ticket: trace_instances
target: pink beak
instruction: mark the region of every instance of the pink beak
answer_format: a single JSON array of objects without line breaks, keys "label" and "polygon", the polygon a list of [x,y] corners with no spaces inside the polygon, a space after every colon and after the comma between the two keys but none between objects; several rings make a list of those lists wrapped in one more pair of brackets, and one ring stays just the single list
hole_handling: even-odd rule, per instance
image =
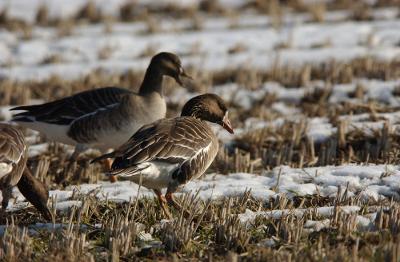
[{"label": "pink beak", "polygon": [[222,121],[222,127],[228,131],[229,133],[234,134],[234,132],[230,122],[227,116],[225,116]]}]

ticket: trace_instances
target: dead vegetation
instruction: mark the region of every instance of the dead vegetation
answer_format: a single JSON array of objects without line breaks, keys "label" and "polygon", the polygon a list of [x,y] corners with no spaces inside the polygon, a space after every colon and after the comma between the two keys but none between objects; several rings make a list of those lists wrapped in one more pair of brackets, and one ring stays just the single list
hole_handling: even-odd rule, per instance
[{"label": "dead vegetation", "polygon": [[[99,202],[96,198],[96,190],[87,195],[74,194],[69,200],[76,201],[81,205],[57,212],[54,223],[40,224],[43,220],[32,206],[0,217],[0,224],[6,224],[0,243],[0,257],[8,261],[24,260],[29,261],[117,261],[166,259],[233,260],[332,260],[341,259],[345,261],[368,260],[372,257],[377,260],[395,260],[399,256],[400,204],[389,199],[366,200],[358,196],[348,197],[344,187],[334,199],[318,195],[290,197],[283,195],[265,202],[252,198],[250,191],[238,197],[209,201],[200,200],[195,195],[184,195],[181,199],[185,208],[193,211],[190,216],[175,212],[173,221],[164,221],[157,202],[153,199],[144,198],[127,203]],[[379,114],[393,112],[397,110],[378,101],[369,101],[366,87],[360,83],[346,95],[358,102],[329,103],[333,91],[332,86],[336,83],[348,83],[364,77],[386,80],[398,78],[400,73],[397,61],[382,62],[368,58],[360,58],[345,64],[332,61],[319,66],[307,65],[297,69],[286,66],[277,66],[266,72],[250,70],[227,70],[211,73],[197,72],[195,68],[190,69],[204,91],[211,85],[238,83],[244,88],[257,91],[265,82],[273,81],[281,84],[283,88],[309,87],[295,106],[305,115],[297,121],[285,121],[277,127],[273,125],[243,133],[226,146],[222,147],[210,170],[224,174],[234,172],[260,173],[281,165],[301,167],[332,165],[347,163],[398,163],[400,139],[392,124]],[[99,70],[79,80],[67,81],[54,77],[45,81],[29,82],[14,82],[6,79],[0,82],[1,105],[28,103],[32,98],[50,100],[95,87],[111,85],[130,87],[138,87],[144,72],[129,72],[118,75],[108,75]],[[87,164],[94,154],[85,155],[70,171],[63,168],[68,165],[68,148],[52,142],[44,153],[30,159],[28,163],[34,175],[47,184],[50,189],[62,189],[72,184],[93,183],[104,180],[102,166]],[[268,93],[248,111],[235,104],[231,103],[233,124],[239,127],[249,115],[271,121],[281,116],[269,110],[269,106],[280,99],[276,96]],[[337,129],[327,140],[315,141],[306,135],[310,124],[307,117],[326,117],[331,125]],[[383,121],[382,128],[366,132],[353,126],[350,121],[342,116],[365,113],[365,121]],[[246,222],[242,221],[240,215],[247,211],[256,212],[290,210],[279,217],[262,215]],[[333,206],[333,213],[328,216],[317,213],[317,207]],[[340,207],[349,205],[361,207],[356,213],[346,213]],[[170,116],[179,112],[180,105],[169,104]],[[360,224],[360,217],[367,218],[374,214],[369,224]],[[314,80],[326,80],[323,86],[314,86]],[[167,80],[167,93],[176,88]],[[58,199],[52,199],[50,205],[55,207]],[[300,215],[296,214],[297,209],[307,209]],[[397,96],[398,88],[393,88],[393,94]],[[36,143],[46,142],[39,137]],[[270,190],[278,192],[278,185]]]},{"label": "dead vegetation", "polygon": [[224,16],[229,17],[236,16],[243,11],[269,15],[271,18],[271,26],[275,28],[280,28],[283,22],[285,15],[302,14],[309,14],[310,17],[309,22],[321,22],[325,21],[325,15],[327,11],[335,11],[340,10],[348,12],[347,19],[362,20],[373,20],[372,10],[382,7],[398,7],[398,0],[358,1],[345,0],[335,1],[312,2],[300,0],[278,1],[267,1],[257,0],[249,1],[243,5],[231,6],[227,5],[223,5],[217,0],[203,0],[191,6],[173,3],[142,4],[135,1],[127,1],[120,6],[118,14],[113,16],[107,15],[96,5],[95,1],[88,1],[71,16],[67,18],[51,17],[47,6],[43,4],[36,11],[36,15],[34,20],[31,24],[19,18],[9,17],[7,5],[0,12],[0,25],[10,30],[23,32],[27,38],[32,27],[36,25],[51,27],[58,27],[64,23],[82,24],[112,21],[130,22],[135,21],[147,21],[159,16],[183,19],[192,19],[195,15],[208,16]]},{"label": "dead vegetation", "polygon": [[[370,115],[370,122],[385,121],[385,118],[379,118],[377,114],[397,110],[379,102],[366,99],[366,88],[361,84],[357,84],[355,90],[347,94],[349,98],[358,99],[359,102],[351,102],[329,103],[333,85],[353,82],[360,78],[387,80],[400,78],[400,61],[383,62],[369,57],[355,59],[346,63],[332,61],[317,65],[306,65],[296,68],[278,63],[268,71],[259,71],[245,68],[237,69],[228,69],[215,72],[200,72],[190,67],[189,72],[196,80],[196,86],[193,91],[206,92],[209,87],[229,83],[236,83],[245,88],[257,91],[265,82],[276,82],[287,88],[307,87],[307,91],[294,106],[300,109],[305,118],[297,122],[288,121],[281,125],[248,132],[236,138],[228,150],[222,150],[213,166],[214,170],[221,173],[236,172],[255,172],[265,168],[269,169],[283,164],[299,167],[315,166],[353,162],[395,163],[398,155],[399,140],[398,133],[388,124],[383,125],[381,129],[368,134],[350,125],[346,121],[340,120],[340,116],[365,113]],[[96,70],[82,79],[67,81],[56,76],[44,81],[17,82],[9,80],[0,81],[0,105],[26,104],[31,99],[38,99],[49,101],[70,95],[88,89],[104,86],[118,86],[135,89],[139,86],[144,72],[129,71],[121,74],[110,75],[101,70]],[[60,148],[43,156],[39,159],[35,159],[32,163],[47,163],[55,183],[65,185],[67,181],[95,182],[98,177],[92,167],[86,166],[84,161],[77,165],[75,174],[67,174],[57,167],[64,165],[67,158]],[[274,94],[267,93],[247,111],[234,104],[230,104],[234,124],[239,128],[248,117],[256,117],[270,121],[280,117],[280,113],[273,113],[267,105],[278,101]],[[309,126],[306,117],[326,117],[337,132],[325,141],[312,141],[306,134]],[[169,116],[177,115],[181,105],[170,104]],[[175,88],[173,81],[166,81],[166,96]],[[110,47],[106,46],[103,53],[98,55],[104,59],[108,59]],[[324,80],[324,86],[313,87],[313,81]],[[393,94],[399,91],[394,88]]]},{"label": "dead vegetation", "polygon": [[[213,72],[202,72],[190,67],[189,74],[196,78],[196,85],[206,85],[206,87],[219,85],[231,82],[235,82],[252,90],[259,88],[264,82],[277,82],[286,87],[291,88],[297,88],[302,86],[306,86],[313,80],[322,80],[328,84],[349,83],[359,78],[364,78],[384,80],[398,79],[400,76],[400,60],[386,61],[377,60],[370,57],[365,57],[352,60],[348,62],[342,62],[330,61],[325,63],[313,65],[306,64],[300,67],[293,67],[289,65],[283,65],[277,60],[272,68],[266,71],[256,70],[249,68],[226,69]],[[25,104],[28,99],[42,99],[47,101],[67,96],[80,91],[103,86],[120,86],[133,89],[138,88],[142,80],[143,72],[130,70],[124,73],[111,75],[103,70],[97,69],[86,76],[76,80],[65,80],[57,76],[55,76],[43,81],[35,81],[19,82],[5,79],[0,81],[0,105]],[[111,46],[105,46],[99,54],[99,58],[106,59],[111,55],[113,50]],[[42,63],[52,63],[60,61],[58,56],[49,56]],[[172,86],[171,82],[167,81],[167,94],[172,90]],[[145,55],[154,54],[154,49],[149,49]],[[321,95],[316,93],[310,95],[317,96]]]},{"label": "dead vegetation", "polygon": [[[134,199],[129,203],[99,202],[95,190],[86,196],[75,192],[70,199],[81,204],[65,210],[55,210],[57,199],[51,199],[52,212],[57,214],[54,223],[42,224],[44,220],[34,208],[30,207],[0,216],[0,241],[0,261],[121,261],[144,260],[289,261],[295,260],[316,261],[397,261],[400,256],[400,204],[392,199],[366,200],[359,195],[347,196],[345,187],[333,198],[318,195],[289,197],[284,194],[264,202],[253,198],[250,191],[240,196],[210,201],[200,200],[195,194],[180,196],[185,208],[192,211],[190,217],[174,211],[174,221],[165,221],[157,201],[148,198]],[[192,68],[187,71],[197,82],[189,91],[206,92],[212,86],[235,83],[248,90],[257,91],[267,82],[275,82],[287,89],[307,88],[305,94],[298,101],[282,100],[286,104],[300,110],[302,116],[295,121],[286,120],[279,125],[270,125],[243,133],[222,147],[209,171],[221,173],[244,172],[259,174],[281,165],[303,168],[313,166],[338,165],[348,163],[398,164],[400,143],[399,133],[390,121],[380,114],[395,112],[399,109],[368,97],[368,88],[360,83],[359,79],[395,80],[400,78],[400,60],[381,61],[372,57],[361,57],[347,62],[327,61],[321,64],[308,64],[298,67],[280,63],[279,57],[270,70],[256,70],[246,67],[207,72]],[[237,27],[238,13],[244,10],[271,16],[271,26],[278,28],[282,26],[284,14],[301,13],[309,14],[310,22],[324,22],[329,10],[348,10],[348,19],[360,21],[373,19],[374,8],[399,5],[397,0],[359,1],[344,0],[307,4],[300,0],[278,1],[249,1],[247,5],[236,10],[227,10],[217,1],[203,0],[198,6],[186,7],[171,4],[152,7],[141,6],[134,0],[121,6],[118,17],[107,17],[90,1],[71,19],[60,20],[50,17],[45,4],[38,9],[34,24],[56,27],[59,36],[71,35],[77,23],[96,23],[108,21],[104,31],[111,32],[114,21],[143,21],[146,27],[142,33],[149,34],[163,31],[157,16],[166,16],[191,19],[187,30],[202,30],[206,15],[229,16],[232,28]],[[28,104],[33,99],[49,101],[99,86],[120,86],[135,90],[141,83],[144,72],[132,71],[112,75],[99,69],[80,79],[67,80],[54,76],[47,80],[23,82],[0,79],[0,105]],[[89,165],[88,160],[94,157],[96,153],[87,154],[76,163],[71,170],[67,170],[69,153],[66,147],[52,142],[46,152],[30,159],[28,163],[34,174],[52,190],[83,183],[96,183],[104,179],[101,165]],[[247,111],[231,100],[233,126],[241,128],[248,117],[255,117],[270,123],[285,115],[270,108],[273,103],[281,101],[277,94],[267,92]],[[315,141],[307,135],[312,117],[324,117],[336,130],[327,140]],[[8,30],[19,31],[25,40],[31,37],[33,25],[9,17],[5,8],[0,14],[0,25]],[[352,99],[344,102],[331,102],[334,84],[356,83],[356,88],[345,95]],[[354,125],[346,117],[365,113],[365,121],[383,124],[380,128],[367,131]],[[290,210],[281,216],[260,215],[244,223],[239,215],[247,211],[260,212]],[[106,60],[113,56],[114,47],[105,45],[97,54],[99,59]],[[231,47],[228,52],[233,55],[247,50],[246,45],[239,43]],[[181,105],[170,103],[168,116],[178,115]],[[316,208],[332,206],[334,210],[328,217],[319,213]],[[41,64],[62,63],[59,57],[50,55]],[[150,46],[139,56],[150,56],[156,53],[157,47]],[[341,207],[349,205],[361,207],[357,212],[347,213]],[[166,96],[176,88],[172,81],[166,81]],[[291,47],[290,38],[277,46],[277,50]],[[400,98],[400,85],[392,90],[394,97]],[[311,48],[319,48],[330,45],[328,40]],[[300,215],[296,215],[295,209],[307,209]],[[270,190],[278,193],[278,184]],[[359,223],[369,218],[370,224]],[[42,137],[34,143],[46,142]],[[193,53],[198,52],[198,47],[193,46]],[[384,172],[383,177],[392,175]]]},{"label": "dead vegetation", "polygon": [[[39,221],[35,216],[28,227],[23,227],[26,220],[26,211],[15,213],[9,218],[7,226],[0,241],[0,256],[7,261],[62,261],[108,261],[140,259],[213,259],[220,260],[231,259],[266,260],[279,261],[284,258],[290,258],[295,260],[322,259],[329,260],[341,258],[347,261],[377,259],[396,259],[399,251],[398,241],[400,225],[400,205],[396,202],[385,201],[366,204],[357,199],[338,194],[337,198],[325,199],[321,202],[308,202],[306,198],[289,199],[283,195],[268,204],[250,197],[250,193],[243,196],[225,199],[220,202],[207,203],[199,200],[195,196],[185,195],[183,201],[191,204],[194,211],[201,212],[199,217],[187,217],[175,213],[177,219],[171,222],[160,221],[160,214],[155,200],[143,199],[124,204],[106,203],[98,203],[93,197],[85,196],[81,207],[74,207],[58,215],[54,224],[34,224]],[[279,217],[256,216],[254,220],[242,221],[238,215],[248,209],[254,211],[293,210],[298,207],[310,210],[300,215],[289,212]],[[341,207],[355,205],[365,207],[354,213],[346,213]],[[320,205],[333,207],[332,212],[328,214],[321,214],[316,210]],[[358,222],[357,217],[368,217],[371,213],[376,217],[367,224]]]}]

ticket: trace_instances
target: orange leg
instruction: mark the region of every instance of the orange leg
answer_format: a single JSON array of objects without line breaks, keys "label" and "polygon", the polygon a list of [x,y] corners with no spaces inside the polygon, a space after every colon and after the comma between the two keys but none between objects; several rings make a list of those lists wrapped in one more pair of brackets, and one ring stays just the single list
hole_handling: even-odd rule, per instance
[{"label": "orange leg", "polygon": [[167,201],[165,197],[162,194],[160,190],[156,189],[153,190],[157,196],[158,199],[161,207],[162,208],[164,213],[167,217],[168,219],[172,219],[172,216],[169,210],[167,205]]},{"label": "orange leg", "polygon": [[[112,162],[114,162],[110,159],[104,159],[103,162],[103,164],[106,170],[109,171],[111,170]],[[110,175],[109,177],[109,181],[112,183],[116,182],[117,181],[117,177],[113,175]]]},{"label": "orange leg", "polygon": [[167,191],[165,198],[169,206],[173,206],[176,209],[181,212],[183,212],[184,217],[188,218],[192,216],[191,215],[189,211],[183,208],[182,207],[179,203],[176,202],[173,196],[173,193]]},{"label": "orange leg", "polygon": [[175,200],[173,196],[173,193],[171,192],[167,192],[165,196],[165,198],[169,205],[172,206],[178,210],[181,210],[182,208]]}]

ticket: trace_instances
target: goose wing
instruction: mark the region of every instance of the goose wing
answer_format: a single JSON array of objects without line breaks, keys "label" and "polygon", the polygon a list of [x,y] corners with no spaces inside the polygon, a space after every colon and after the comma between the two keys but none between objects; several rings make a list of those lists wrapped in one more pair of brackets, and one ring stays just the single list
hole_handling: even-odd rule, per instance
[{"label": "goose wing", "polygon": [[51,102],[38,105],[21,106],[10,109],[13,110],[22,110],[26,111],[14,115],[12,121],[31,122],[36,121],[60,125],[68,125],[76,119],[85,115],[90,114],[104,108],[106,108],[119,103],[123,96],[132,92],[123,88],[111,87],[106,87],[97,89],[85,91],[68,97]]},{"label": "goose wing", "polygon": [[135,174],[135,166],[144,166],[139,164],[151,161],[162,161],[172,163],[178,163],[181,168],[194,160],[201,165],[208,165],[207,159],[198,159],[208,157],[204,154],[209,151],[211,145],[215,144],[216,138],[212,131],[206,123],[191,117],[179,117],[172,119],[164,119],[157,121],[152,124],[144,126],[133,135],[127,142],[114,152],[106,157],[115,157],[112,167],[111,174],[125,175],[127,176]]}]

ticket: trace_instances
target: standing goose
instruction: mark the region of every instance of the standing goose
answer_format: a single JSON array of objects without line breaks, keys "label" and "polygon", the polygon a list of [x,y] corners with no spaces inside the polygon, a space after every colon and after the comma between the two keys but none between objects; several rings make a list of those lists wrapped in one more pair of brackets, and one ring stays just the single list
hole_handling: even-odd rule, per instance
[{"label": "standing goose", "polygon": [[165,117],[166,113],[166,102],[164,98],[162,84],[164,75],[174,78],[178,84],[182,86],[184,77],[190,78],[183,69],[179,58],[173,53],[161,52],[153,57],[147,69],[138,93],[115,87],[108,87],[86,91],[55,101],[38,105],[23,106],[15,107],[10,110],[22,110],[26,111],[14,115],[12,120],[24,126],[38,131],[44,134],[48,139],[66,144],[75,145],[75,150],[70,159],[76,160],[80,153],[88,148],[99,148],[103,153],[111,148],[116,148],[129,139],[131,135],[144,125]]},{"label": "standing goose", "polygon": [[[213,161],[218,151],[219,144],[217,138],[206,121],[219,124],[229,132],[234,133],[228,118],[228,111],[222,99],[214,94],[204,94],[190,99],[184,106],[180,117],[159,120],[140,129],[124,144],[114,152],[95,158],[92,163],[107,158],[115,158],[110,174],[139,183],[155,192],[166,215],[170,217],[170,213],[165,205],[165,201],[179,210],[180,206],[174,200],[172,194],[182,185],[190,180],[200,177],[207,169]],[[168,188],[164,199],[161,193],[162,188]]]},{"label": "standing goose", "polygon": [[44,216],[47,220],[51,220],[51,214],[47,206],[48,195],[48,191],[44,184],[42,183],[34,177],[26,166],[27,158],[27,148],[23,134],[18,130],[11,126],[6,124],[0,123],[0,189],[2,192],[2,207],[4,212],[7,207],[11,196],[12,188],[17,185],[20,191],[28,201],[34,205]]}]

